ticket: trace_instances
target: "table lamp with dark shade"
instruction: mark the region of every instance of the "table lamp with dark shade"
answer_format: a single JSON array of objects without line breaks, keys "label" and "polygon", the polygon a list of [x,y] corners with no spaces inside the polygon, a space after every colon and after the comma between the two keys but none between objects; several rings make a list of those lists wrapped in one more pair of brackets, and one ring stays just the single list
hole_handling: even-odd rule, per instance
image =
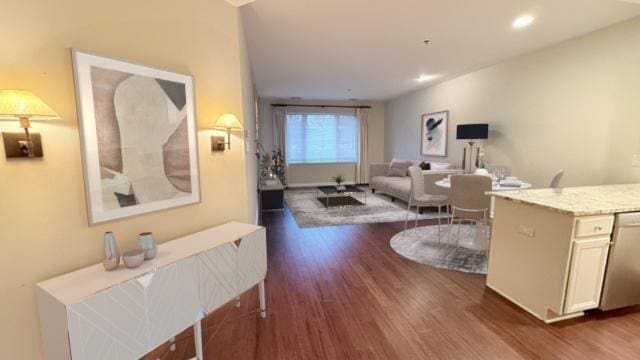
[{"label": "table lamp with dark shade", "polygon": [[[475,140],[483,140],[488,139],[489,125],[485,123],[481,124],[465,124],[457,125],[456,139],[461,140],[469,140],[470,150],[469,154],[470,158],[470,164],[472,163],[473,157],[473,147],[475,143]],[[466,171],[466,146],[464,149],[462,166]],[[480,149],[478,146],[475,163],[476,168],[479,167],[479,159]],[[471,171],[471,164],[470,166],[470,173]]]}]

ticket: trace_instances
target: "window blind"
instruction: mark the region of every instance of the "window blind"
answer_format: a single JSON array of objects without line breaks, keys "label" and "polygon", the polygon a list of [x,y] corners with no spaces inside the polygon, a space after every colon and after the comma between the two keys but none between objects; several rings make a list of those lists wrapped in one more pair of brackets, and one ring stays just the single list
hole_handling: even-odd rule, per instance
[{"label": "window blind", "polygon": [[286,118],[286,149],[287,163],[292,164],[335,163],[357,163],[358,155],[358,122],[355,115],[316,113],[308,113],[306,114],[288,114]]}]

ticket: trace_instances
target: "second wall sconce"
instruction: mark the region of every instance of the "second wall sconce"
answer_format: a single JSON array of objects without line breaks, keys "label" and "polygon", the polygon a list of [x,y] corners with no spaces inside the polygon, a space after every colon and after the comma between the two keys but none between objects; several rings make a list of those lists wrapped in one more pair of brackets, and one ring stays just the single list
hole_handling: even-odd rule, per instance
[{"label": "second wall sconce", "polygon": [[31,158],[43,156],[40,135],[36,133],[29,133],[30,120],[52,120],[59,119],[58,114],[32,92],[24,90],[0,90],[0,120],[16,120],[20,122],[20,127],[24,129],[24,133],[2,133],[4,143],[6,158],[14,158],[27,157]]},{"label": "second wall sconce", "polygon": [[230,137],[232,131],[244,130],[242,125],[234,114],[224,114],[216,121],[213,127],[214,129],[225,130],[227,131],[227,137],[226,142],[224,137],[220,136],[211,136],[211,143],[212,151],[225,151],[225,144],[228,150],[230,149],[231,141]]}]

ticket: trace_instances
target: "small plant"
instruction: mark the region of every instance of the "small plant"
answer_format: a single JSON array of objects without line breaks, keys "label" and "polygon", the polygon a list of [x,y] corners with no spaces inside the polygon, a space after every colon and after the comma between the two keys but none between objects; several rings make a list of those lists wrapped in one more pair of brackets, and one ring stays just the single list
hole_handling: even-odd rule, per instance
[{"label": "small plant", "polygon": [[262,179],[274,177],[271,171],[271,155],[269,154],[265,154],[267,155],[263,155],[260,159],[260,175]]},{"label": "small plant", "polygon": [[271,173],[277,176],[283,185],[286,185],[285,167],[284,162],[284,157],[280,149],[272,150],[271,161]]},{"label": "small plant", "polygon": [[345,180],[343,176],[341,175],[337,175],[332,178],[337,185],[338,186],[340,186]]}]

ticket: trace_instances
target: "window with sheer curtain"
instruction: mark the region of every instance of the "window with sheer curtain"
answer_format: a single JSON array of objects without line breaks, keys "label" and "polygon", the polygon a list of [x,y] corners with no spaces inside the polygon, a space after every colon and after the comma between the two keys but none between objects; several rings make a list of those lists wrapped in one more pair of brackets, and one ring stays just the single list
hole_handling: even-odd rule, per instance
[{"label": "window with sheer curtain", "polygon": [[286,151],[287,163],[292,164],[335,163],[356,163],[358,159],[358,121],[356,115],[306,113],[308,114],[288,114],[286,118]]}]

